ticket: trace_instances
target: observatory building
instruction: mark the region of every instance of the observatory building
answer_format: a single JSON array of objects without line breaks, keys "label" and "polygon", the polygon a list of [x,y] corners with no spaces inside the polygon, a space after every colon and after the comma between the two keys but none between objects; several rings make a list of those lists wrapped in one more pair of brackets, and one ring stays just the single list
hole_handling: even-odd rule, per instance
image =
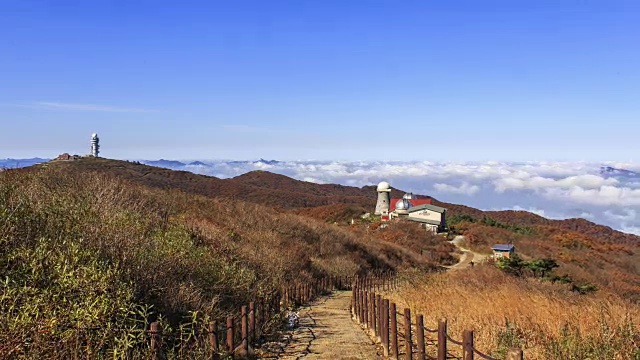
[{"label": "observatory building", "polygon": [[99,138],[97,133],[93,133],[91,137],[90,145],[90,155],[94,157],[99,157],[99,151],[100,147],[99,142]]},{"label": "observatory building", "polygon": [[391,188],[388,182],[383,181],[378,184],[377,189],[378,197],[374,214],[377,215],[381,215],[384,219],[386,216],[387,220],[390,208],[390,196]]},{"label": "observatory building", "polygon": [[[426,229],[435,233],[445,231],[446,227],[446,209],[432,204],[432,198],[420,198],[411,193],[406,193],[401,199],[395,198],[389,200],[391,188],[390,183],[382,181],[377,188],[378,198],[375,215],[381,215],[381,219],[385,221],[393,219],[403,219],[420,223]],[[390,210],[390,205],[394,207]]]}]

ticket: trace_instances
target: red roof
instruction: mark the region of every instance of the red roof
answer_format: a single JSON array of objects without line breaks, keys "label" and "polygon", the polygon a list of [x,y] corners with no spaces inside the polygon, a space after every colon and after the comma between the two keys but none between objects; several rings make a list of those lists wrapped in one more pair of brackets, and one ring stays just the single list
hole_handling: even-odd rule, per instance
[{"label": "red roof", "polygon": [[[432,204],[432,199],[430,198],[420,198],[418,199],[410,199],[411,204],[414,206],[418,206],[428,204]],[[395,207],[397,202],[403,198],[392,198],[390,202],[390,210],[388,211],[392,212],[395,211]]]}]

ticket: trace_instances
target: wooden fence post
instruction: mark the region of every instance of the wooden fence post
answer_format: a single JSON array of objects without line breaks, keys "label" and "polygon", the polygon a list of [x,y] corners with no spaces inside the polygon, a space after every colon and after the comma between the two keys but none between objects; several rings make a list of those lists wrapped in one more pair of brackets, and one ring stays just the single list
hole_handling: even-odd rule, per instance
[{"label": "wooden fence post", "polygon": [[395,360],[399,359],[398,346],[397,327],[396,304],[391,302],[389,314],[391,318],[390,320],[391,350],[392,355]]},{"label": "wooden fence post", "polygon": [[249,304],[249,335],[248,339],[250,343],[251,342],[256,339],[256,333],[255,312],[255,304],[252,300]]},{"label": "wooden fence post", "polygon": [[298,305],[303,303],[304,301],[304,286],[303,284],[299,284],[297,287],[297,297]]},{"label": "wooden fence post", "polygon": [[412,336],[411,331],[412,333],[411,324],[411,313],[409,308],[404,308],[404,322],[405,348],[406,355],[405,358],[407,360],[412,360]]},{"label": "wooden fence post", "polygon": [[365,321],[366,307],[365,292],[366,291],[362,290],[360,292],[360,322],[362,325]]},{"label": "wooden fence post", "polygon": [[218,341],[217,326],[217,322],[212,320],[209,324],[209,341],[211,349],[211,360],[217,360],[220,358],[218,352]]},{"label": "wooden fence post", "polygon": [[506,360],[523,360],[524,358],[523,350],[522,349],[518,349],[514,348],[512,349],[510,349],[507,354]]},{"label": "wooden fence post", "polygon": [[416,318],[416,333],[418,352],[418,360],[425,360],[426,358],[425,340],[424,329],[424,318],[422,314],[418,314]]},{"label": "wooden fence post", "polygon": [[473,330],[465,330],[463,333],[463,360],[473,360],[474,358],[474,337]]},{"label": "wooden fence post", "polygon": [[297,285],[294,285],[291,289],[290,299],[291,301],[290,305],[292,306],[296,306],[297,304]]},{"label": "wooden fence post", "polygon": [[356,313],[356,289],[357,288],[353,287],[352,291],[351,308],[352,318],[354,318]]},{"label": "wooden fence post", "polygon": [[307,286],[306,284],[302,284],[301,287],[301,303],[303,304],[307,302]]},{"label": "wooden fence post", "polygon": [[382,299],[381,295],[377,294],[375,303],[376,307],[375,325],[374,328],[375,331],[375,335],[378,341],[381,341],[382,315]]},{"label": "wooden fence post", "polygon": [[356,312],[355,317],[358,322],[360,321],[361,302],[361,290],[358,288],[357,287],[356,294]]},{"label": "wooden fence post", "polygon": [[369,329],[370,327],[370,293],[367,289],[364,294],[365,310],[365,316],[364,321],[365,327]]},{"label": "wooden fence post", "polygon": [[249,339],[248,316],[248,308],[245,304],[241,308],[241,329],[242,351],[242,355],[246,355],[250,352],[248,351],[249,343]]},{"label": "wooden fence post", "polygon": [[383,303],[382,310],[383,311],[382,318],[382,335],[383,353],[385,357],[389,356],[389,299],[383,299]]},{"label": "wooden fence post", "polygon": [[437,360],[447,360],[447,319],[440,319],[438,323],[438,341],[437,345],[438,347]]},{"label": "wooden fence post", "polygon": [[287,287],[283,287],[282,296],[282,301],[285,308],[289,306],[289,288]]},{"label": "wooden fence post", "polygon": [[356,301],[355,307],[356,309],[355,318],[358,322],[359,321],[360,313],[360,290],[357,286],[356,288],[356,296],[355,303]]},{"label": "wooden fence post", "polygon": [[232,355],[234,348],[234,327],[233,318],[232,316],[228,316],[226,320],[226,344],[227,352]]},{"label": "wooden fence post", "polygon": [[372,291],[369,295],[369,308],[370,312],[369,317],[369,327],[375,334],[375,295]]},{"label": "wooden fence post", "polygon": [[160,324],[157,322],[152,322],[150,325],[150,331],[149,329],[150,337],[150,341],[151,359],[156,360],[161,358],[161,351],[160,347],[161,341],[161,333],[162,329]]}]

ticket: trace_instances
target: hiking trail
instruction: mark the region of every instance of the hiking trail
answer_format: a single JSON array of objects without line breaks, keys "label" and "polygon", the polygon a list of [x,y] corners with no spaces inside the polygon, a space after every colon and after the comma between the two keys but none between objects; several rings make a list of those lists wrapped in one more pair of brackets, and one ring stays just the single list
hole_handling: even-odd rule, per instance
[{"label": "hiking trail", "polygon": [[351,297],[351,291],[336,291],[329,295],[321,297],[310,304],[299,308],[299,325],[295,329],[284,332],[277,341],[267,343],[260,348],[260,359],[283,359],[287,360],[302,359],[321,359],[332,360],[339,359],[354,360],[383,358],[375,344],[357,323],[352,320],[350,311]]}]

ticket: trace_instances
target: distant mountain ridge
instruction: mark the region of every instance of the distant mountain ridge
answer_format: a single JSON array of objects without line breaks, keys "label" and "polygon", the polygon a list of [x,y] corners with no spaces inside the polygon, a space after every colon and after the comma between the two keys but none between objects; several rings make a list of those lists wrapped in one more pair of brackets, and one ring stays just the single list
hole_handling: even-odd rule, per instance
[{"label": "distant mountain ridge", "polygon": [[[229,179],[221,179],[216,177],[196,174],[182,170],[173,170],[162,167],[133,162],[106,159],[102,158],[87,158],[80,161],[62,161],[48,163],[66,171],[83,172],[103,172],[118,176],[124,179],[148,186],[166,189],[179,189],[186,192],[213,197],[234,199],[266,205],[278,208],[287,209],[319,206],[344,203],[358,205],[368,208],[374,208],[376,199],[375,187],[366,187],[360,188],[329,184],[324,185],[296,180],[285,176],[262,171],[254,171]],[[172,162],[163,160],[159,164],[172,164]]]},{"label": "distant mountain ridge", "polygon": [[[128,162],[100,158],[82,162],[60,163],[64,166],[73,166],[82,171],[91,170],[113,172],[128,179],[163,188],[177,188],[190,192],[208,196],[232,198],[286,209],[314,207],[335,204],[349,204],[361,206],[366,209],[374,209],[376,195],[374,184],[360,188],[335,184],[319,184],[297,180],[286,176],[259,170],[248,172],[230,179],[224,179],[188,172],[189,166],[209,166],[205,162],[197,161],[188,164],[180,161],[162,159],[151,161],[144,161],[145,165]],[[447,208],[450,215],[465,214],[478,218],[489,217],[508,223],[528,225],[557,226],[567,230],[578,231],[616,243],[636,243],[640,237],[615,230],[607,226],[601,225],[582,219],[551,220],[526,211],[484,211],[462,205],[442,202],[434,199],[434,203]],[[600,172],[605,176],[622,176],[631,177],[640,176],[632,171],[603,165]],[[4,163],[30,166],[47,160],[33,157],[33,159],[10,159],[0,160],[0,167]],[[226,164],[240,163],[245,164],[252,163],[275,164],[280,161],[260,159],[256,161],[230,161]],[[393,188],[392,197],[401,197],[405,192]],[[165,170],[174,169],[181,171]]]},{"label": "distant mountain ridge", "polygon": [[[253,171],[228,179],[222,179],[210,176],[196,174],[186,171],[174,171],[163,167],[99,158],[72,162],[60,162],[55,164],[76,171],[94,171],[111,173],[132,181],[159,188],[176,188],[188,192],[208,196],[235,199],[262,204],[284,209],[306,208],[338,204],[346,204],[360,206],[365,209],[374,209],[377,194],[374,185],[365,186],[361,188],[335,184],[320,184],[298,180],[282,175],[260,170]],[[582,219],[551,220],[526,211],[485,211],[462,205],[442,202],[433,198],[434,204],[447,208],[450,216],[464,214],[478,218],[490,217],[509,224],[526,225],[555,226],[566,230],[577,231],[600,238],[605,242],[622,243],[638,243],[640,237],[622,232]],[[404,190],[392,189],[392,197],[402,197]],[[171,165],[183,162],[165,160],[158,160],[158,164]]]},{"label": "distant mountain ridge", "polygon": [[14,159],[10,158],[4,159],[0,159],[0,168],[17,168],[31,166],[35,164],[46,162],[50,160],[50,159],[35,157],[36,158]]},{"label": "distant mountain ridge", "polygon": [[174,160],[169,160],[161,159],[159,160],[145,160],[141,161],[142,163],[153,166],[168,168],[179,168],[184,167],[188,164],[178,161]]},{"label": "distant mountain ridge", "polygon": [[602,166],[600,170],[600,174],[604,176],[623,177],[633,178],[637,178],[640,177],[640,175],[636,172],[624,169],[621,169],[609,166]]}]

